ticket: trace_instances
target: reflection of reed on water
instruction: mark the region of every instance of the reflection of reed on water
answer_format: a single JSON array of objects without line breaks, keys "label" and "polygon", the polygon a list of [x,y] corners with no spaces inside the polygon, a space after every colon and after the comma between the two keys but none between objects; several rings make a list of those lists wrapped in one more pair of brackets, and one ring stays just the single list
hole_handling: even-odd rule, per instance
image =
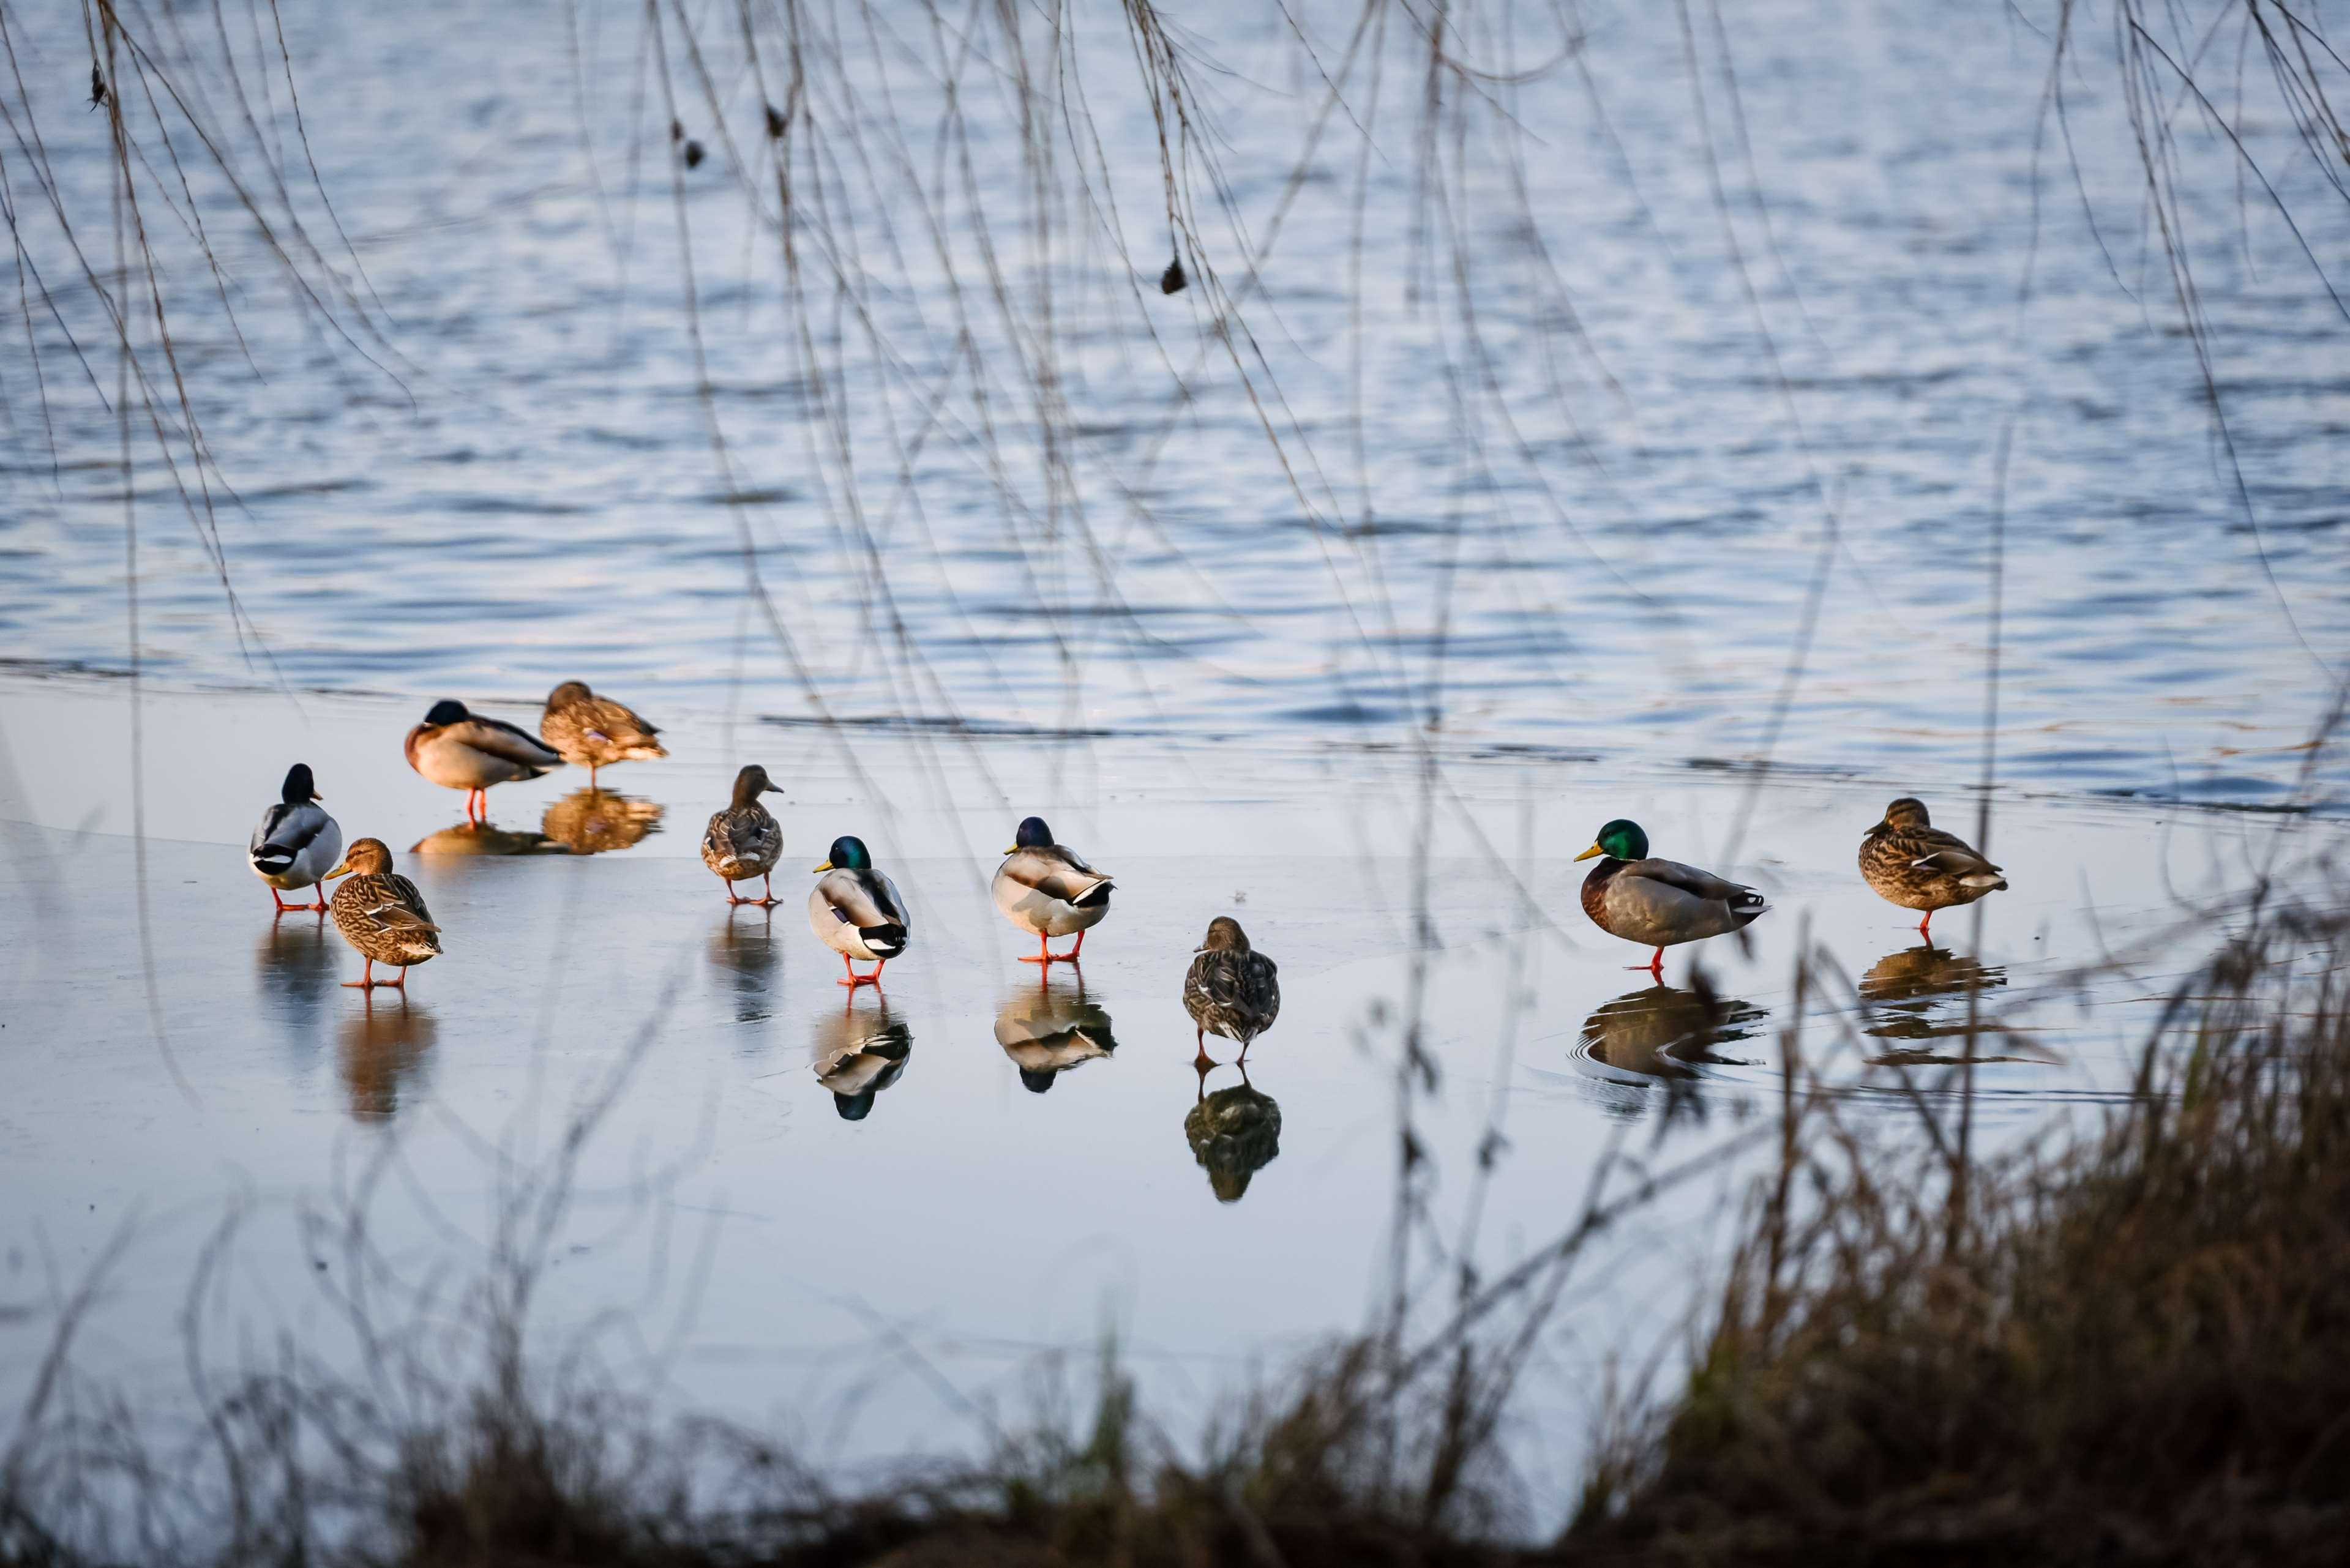
[{"label": "reflection of reed on water", "polygon": [[1047,983],[1017,986],[1002,1003],[994,1025],[994,1039],[1017,1069],[1023,1085],[1035,1094],[1048,1092],[1057,1075],[1084,1063],[1112,1054],[1118,1047],[1107,1012],[1086,999],[1081,983],[1074,992],[1054,989]]},{"label": "reflection of reed on water", "polygon": [[340,1029],[340,1069],[353,1118],[364,1122],[388,1122],[397,1114],[402,1091],[415,1087],[437,1034],[437,1025],[431,1012],[402,999],[380,1002],[369,998],[359,1012],[346,1019]]},{"label": "reflection of reed on water", "polygon": [[660,830],[665,807],[651,800],[585,787],[548,804],[541,826],[544,837],[577,855],[590,855],[630,847]]},{"label": "reflection of reed on water", "polygon": [[1184,1132],[1197,1164],[1208,1173],[1211,1188],[1220,1203],[1236,1203],[1245,1193],[1255,1172],[1277,1157],[1282,1122],[1278,1103],[1245,1080],[1210,1095],[1204,1088],[1210,1067],[1199,1069],[1199,1095],[1185,1118]]},{"label": "reflection of reed on water", "polygon": [[907,1023],[893,1019],[887,1000],[875,992],[876,1007],[861,1007],[855,993],[839,1012],[827,1011],[816,1019],[811,1039],[812,1067],[819,1084],[834,1095],[837,1111],[844,1120],[861,1121],[871,1112],[877,1095],[899,1082],[910,1057],[911,1033]]}]

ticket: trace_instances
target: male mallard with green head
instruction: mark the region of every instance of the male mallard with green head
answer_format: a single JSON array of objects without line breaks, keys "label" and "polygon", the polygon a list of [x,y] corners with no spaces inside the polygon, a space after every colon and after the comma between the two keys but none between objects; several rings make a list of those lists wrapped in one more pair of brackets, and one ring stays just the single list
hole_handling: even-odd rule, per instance
[{"label": "male mallard with green head", "polygon": [[562,763],[562,758],[540,741],[511,723],[471,713],[462,702],[447,699],[434,703],[422,722],[408,732],[403,747],[411,769],[437,785],[467,791],[466,814],[469,822],[486,820],[486,788],[503,782],[537,777]]},{"label": "male mallard with green head", "polygon": [[1921,936],[1928,936],[1931,914],[1937,909],[1969,904],[2008,886],[2000,867],[1954,835],[1931,827],[1927,808],[1915,797],[1900,797],[1889,803],[1879,823],[1866,831],[1858,857],[1859,868],[1868,886],[1885,898],[1902,907],[1925,911],[1918,929]]},{"label": "male mallard with green head", "polygon": [[[909,940],[910,920],[894,883],[874,867],[868,851],[859,837],[845,836],[835,839],[826,861],[813,869],[823,876],[811,890],[807,907],[811,929],[827,945],[842,955],[847,978],[837,983],[853,987],[878,983],[885,962],[903,953]],[[870,974],[858,975],[851,960],[868,960],[876,965]]]},{"label": "male mallard with green head", "polygon": [[540,737],[567,762],[588,767],[593,789],[599,767],[625,761],[659,759],[669,754],[656,738],[660,731],[623,704],[594,694],[587,684],[577,680],[561,683],[549,693],[540,723]]},{"label": "male mallard with green head", "polygon": [[[343,982],[347,987],[370,991],[380,985],[404,990],[405,970],[441,954],[440,931],[413,881],[391,871],[391,853],[381,841],[369,837],[357,841],[328,876],[348,877],[335,892],[329,905],[338,930],[366,960],[361,981]],[[379,982],[372,980],[372,964],[380,961],[400,971],[400,980]]]},{"label": "male mallard with green head", "polygon": [[[1017,927],[1039,937],[1039,953],[1022,957],[1022,961],[1048,965],[1055,961],[1078,961],[1086,930],[1103,920],[1108,911],[1113,878],[1090,867],[1075,851],[1055,843],[1050,829],[1040,816],[1024,818],[991,883],[995,906]],[[1077,942],[1065,954],[1051,953],[1048,939],[1075,932]]]},{"label": "male mallard with green head", "polygon": [[1188,971],[1183,987],[1183,1003],[1195,1023],[1195,1064],[1209,1062],[1204,1047],[1204,1034],[1211,1032],[1240,1043],[1242,1062],[1254,1038],[1273,1026],[1280,1010],[1280,993],[1275,962],[1253,949],[1239,923],[1229,917],[1217,917],[1211,921]]},{"label": "male mallard with green head", "polygon": [[[722,878],[730,906],[749,903],[770,909],[775,904],[770,877],[785,847],[780,825],[757,797],[765,793],[782,793],[760,764],[750,764],[739,770],[729,806],[711,816],[701,849],[705,865]],[[754,900],[733,896],[733,884],[755,877],[763,880],[764,896]]]},{"label": "male mallard with green head", "polygon": [[1663,952],[1667,947],[1739,930],[1769,911],[1768,900],[1753,889],[1681,863],[1649,857],[1647,836],[1637,823],[1618,818],[1603,826],[1594,845],[1575,858],[1605,857],[1582,884],[1581,899],[1586,914],[1605,931],[1656,949],[1649,966],[1632,966],[1660,975]]},{"label": "male mallard with green head", "polygon": [[322,914],[329,908],[323,888],[314,902],[287,905],[279,891],[306,888],[321,884],[341,855],[342,842],[339,826],[319,804],[311,769],[303,763],[291,766],[281,786],[281,800],[264,812],[249,843],[249,865],[271,888],[277,911],[315,910]]}]

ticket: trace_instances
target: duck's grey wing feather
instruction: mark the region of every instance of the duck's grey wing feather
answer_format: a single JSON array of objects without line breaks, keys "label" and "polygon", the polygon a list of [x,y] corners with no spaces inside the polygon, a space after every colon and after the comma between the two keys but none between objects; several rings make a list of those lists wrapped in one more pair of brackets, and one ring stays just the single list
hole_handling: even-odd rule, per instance
[{"label": "duck's grey wing feather", "polygon": [[1761,901],[1752,889],[1701,869],[1656,857],[1627,863],[1617,875],[1617,881],[1628,877],[1669,887],[1702,899],[1737,905],[1745,900]]},{"label": "duck's grey wing feather", "polygon": [[473,715],[450,727],[450,733],[468,746],[522,766],[546,769],[560,764],[561,756],[537,738],[507,722],[477,715]]},{"label": "duck's grey wing feather", "polygon": [[1092,869],[1072,853],[1057,846],[1047,848],[1023,849],[1005,859],[1001,873],[1010,880],[1053,898],[1073,903],[1111,878]]},{"label": "duck's grey wing feather", "polygon": [[281,803],[264,818],[264,832],[256,832],[255,852],[265,846],[279,848],[298,856],[332,826],[332,817],[314,802],[290,806]]}]

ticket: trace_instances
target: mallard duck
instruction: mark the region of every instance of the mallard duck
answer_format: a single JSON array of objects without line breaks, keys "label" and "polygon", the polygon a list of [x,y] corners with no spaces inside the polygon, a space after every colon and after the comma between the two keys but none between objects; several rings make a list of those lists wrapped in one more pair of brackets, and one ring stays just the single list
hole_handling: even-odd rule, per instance
[{"label": "mallard duck", "polygon": [[[704,863],[721,878],[730,906],[752,904],[769,909],[775,904],[770,877],[785,847],[780,824],[757,798],[764,793],[782,793],[760,764],[749,764],[740,770],[734,784],[730,805],[711,816],[701,848]],[[743,898],[732,894],[733,884],[756,877],[763,881],[763,898]]]},{"label": "mallard duck", "polygon": [[1617,818],[1601,827],[1596,843],[1575,859],[1606,857],[1583,883],[1580,900],[1587,916],[1605,931],[1656,949],[1649,966],[1635,966],[1660,975],[1664,948],[1742,929],[1770,910],[1766,898],[1753,889],[1678,862],[1649,857],[1647,835],[1636,823]]},{"label": "mallard duck", "polygon": [[1108,1015],[1101,1007],[1086,1000],[1082,992],[1073,996],[1041,986],[1017,988],[1000,1008],[993,1029],[995,1040],[1016,1068],[1024,1086],[1038,1095],[1050,1090],[1057,1075],[1087,1061],[1113,1054],[1117,1046]]},{"label": "mallard duck", "polygon": [[561,683],[549,693],[540,723],[540,737],[567,762],[588,767],[592,790],[599,767],[625,761],[653,760],[669,755],[656,738],[660,731],[620,702],[594,695],[586,683],[573,680]]},{"label": "mallard duck", "polygon": [[548,805],[541,825],[544,836],[575,854],[588,855],[626,848],[658,832],[666,810],[657,802],[590,788],[575,791]]},{"label": "mallard duck", "polygon": [[1859,868],[1868,886],[1885,898],[1901,907],[1925,911],[1918,929],[1921,936],[1928,936],[1931,914],[1938,909],[1969,904],[2008,886],[2001,868],[1954,835],[1931,827],[1926,805],[1913,796],[1892,800],[1879,823],[1866,831],[1858,857]]},{"label": "mallard duck", "polygon": [[322,888],[315,901],[287,905],[279,892],[319,885],[341,856],[342,839],[338,824],[319,805],[312,772],[307,764],[295,763],[283,780],[280,802],[265,810],[249,843],[249,862],[254,872],[270,887],[277,911],[315,910],[322,914],[328,909],[327,895]]},{"label": "mallard duck", "polygon": [[[391,853],[381,841],[369,837],[356,841],[328,877],[348,877],[334,893],[330,906],[337,929],[366,960],[362,980],[344,986],[370,991],[379,984],[404,990],[406,968],[430,961],[441,953],[440,931],[413,881],[391,871]],[[401,971],[398,981],[379,982],[372,980],[372,963],[380,961]]]},{"label": "mallard duck", "polygon": [[[842,955],[847,978],[837,983],[851,986],[877,984],[886,961],[903,953],[910,937],[910,918],[894,885],[887,876],[874,868],[867,846],[856,836],[843,836],[833,841],[827,860],[813,869],[823,876],[811,890],[807,906],[811,928],[825,943]],[[875,968],[869,974],[858,975],[851,960],[873,961]]]},{"label": "mallard duck", "polygon": [[837,1111],[843,1120],[860,1121],[869,1114],[877,1095],[900,1079],[910,1058],[911,1033],[908,1024],[891,1019],[886,1001],[870,1012],[847,1006],[840,1014],[818,1020],[812,1041],[813,1071],[819,1084],[834,1095]]},{"label": "mallard duck", "polygon": [[[1039,953],[1022,957],[1022,961],[1048,965],[1054,961],[1078,961],[1086,931],[1102,920],[1108,911],[1113,878],[1090,867],[1075,851],[1055,843],[1049,828],[1041,817],[1030,816],[1019,825],[1014,844],[994,875],[991,888],[996,906],[1014,925],[1039,937]],[[1078,941],[1066,953],[1055,954],[1049,950],[1049,938],[1075,933]]]},{"label": "mallard duck", "polygon": [[1253,950],[1239,922],[1228,917],[1217,917],[1211,921],[1188,971],[1183,988],[1183,1004],[1195,1023],[1196,1062],[1207,1062],[1203,1034],[1211,1032],[1240,1043],[1243,1062],[1254,1038],[1273,1026],[1281,1007],[1276,964],[1269,958]]},{"label": "mallard duck", "polygon": [[1200,1066],[1200,1095],[1185,1118],[1184,1132],[1197,1164],[1208,1173],[1213,1193],[1221,1203],[1234,1203],[1243,1196],[1254,1173],[1277,1157],[1282,1121],[1278,1103],[1244,1081],[1210,1095],[1204,1090],[1207,1066]]},{"label": "mallard duck", "polygon": [[404,753],[412,769],[436,785],[467,791],[466,815],[469,821],[486,820],[486,788],[501,783],[536,777],[562,763],[560,755],[514,724],[471,713],[462,702],[447,699],[434,703],[421,722],[406,735]]}]

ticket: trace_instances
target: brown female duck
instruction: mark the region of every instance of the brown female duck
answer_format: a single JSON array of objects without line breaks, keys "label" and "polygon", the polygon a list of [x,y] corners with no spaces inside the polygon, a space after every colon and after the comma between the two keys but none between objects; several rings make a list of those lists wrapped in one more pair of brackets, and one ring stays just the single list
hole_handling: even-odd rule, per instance
[{"label": "brown female duck", "polygon": [[[363,838],[352,844],[339,865],[327,875],[348,877],[336,890],[328,906],[338,930],[366,960],[361,981],[343,984],[368,992],[380,985],[404,990],[405,970],[441,954],[440,931],[413,881],[391,871],[391,852],[380,839]],[[372,964],[378,961],[400,970],[400,980],[378,982],[372,979]]]},{"label": "brown female duck", "polygon": [[1900,797],[1889,803],[1880,822],[1866,831],[1858,857],[1859,870],[1872,889],[1900,907],[1925,911],[1918,928],[1921,936],[1928,936],[1931,914],[1937,909],[1969,904],[2008,886],[2000,867],[1956,836],[1931,826],[1927,808],[1915,797]]}]

